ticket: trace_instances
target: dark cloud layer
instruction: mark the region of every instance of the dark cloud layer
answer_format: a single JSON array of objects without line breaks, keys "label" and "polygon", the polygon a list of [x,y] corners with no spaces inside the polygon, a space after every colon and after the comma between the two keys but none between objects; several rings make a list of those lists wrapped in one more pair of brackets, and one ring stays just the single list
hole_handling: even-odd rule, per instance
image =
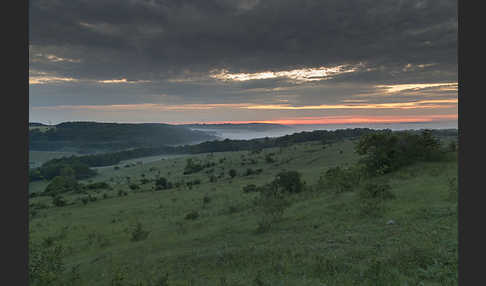
[{"label": "dark cloud layer", "polygon": [[[30,1],[30,41],[33,51],[49,47],[52,53],[63,57],[80,59],[81,62],[56,70],[70,76],[92,78],[112,78],[124,76],[128,78],[139,79],[169,77],[187,70],[202,73],[215,68],[226,68],[233,72],[253,72],[265,70],[280,70],[364,61],[372,65],[401,66],[408,63],[442,63],[452,70],[456,64],[457,34],[456,1],[439,0],[435,1],[399,1],[387,0],[351,1],[291,0],[231,1],[214,0],[132,1],[107,0],[93,1]],[[32,68],[49,69],[48,64],[31,63]]]},{"label": "dark cloud layer", "polygon": [[[391,102],[429,98],[452,99],[457,92],[435,87],[431,92],[424,89],[382,95],[387,90],[376,86],[382,85],[457,82],[457,0],[363,0],[355,1],[333,0],[175,0],[31,0],[29,4],[30,72],[31,80],[29,101],[32,120],[58,115],[58,120],[70,120],[68,112],[76,112],[78,117],[114,119],[119,110],[103,111],[91,107],[98,105],[149,104],[169,105],[200,104],[288,104],[294,106],[341,104],[345,102]],[[150,116],[151,121],[190,120],[229,120],[234,115],[240,120],[251,118],[262,120],[267,116],[274,118],[289,116],[312,116],[374,113],[368,110],[257,110],[221,107],[213,110],[169,111],[162,113],[155,108],[151,111],[131,111],[115,118],[126,120],[123,116]],[[283,76],[243,81],[215,79],[215,74],[278,72],[309,68],[342,66],[349,66],[354,71],[340,73],[314,81],[302,81]],[[412,111],[379,109],[385,115],[408,112],[417,114],[454,112],[456,107],[433,110],[425,109]],[[81,108],[53,112],[52,106],[89,106],[90,116]]]}]

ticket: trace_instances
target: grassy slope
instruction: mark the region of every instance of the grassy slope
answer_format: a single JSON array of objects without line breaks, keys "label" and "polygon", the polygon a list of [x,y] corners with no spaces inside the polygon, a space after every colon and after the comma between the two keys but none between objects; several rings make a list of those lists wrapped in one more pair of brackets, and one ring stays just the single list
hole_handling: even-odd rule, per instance
[{"label": "grassy slope", "polygon": [[[429,285],[445,285],[454,280],[457,261],[457,204],[447,200],[447,179],[457,175],[457,161],[415,164],[388,176],[396,199],[388,202],[384,216],[375,218],[361,216],[356,192],[334,195],[323,190],[295,195],[291,206],[285,211],[283,219],[268,232],[261,234],[254,233],[261,213],[251,204],[256,193],[244,194],[241,187],[251,183],[259,185],[268,182],[281,170],[299,170],[308,185],[314,185],[322,172],[331,166],[351,164],[359,158],[353,153],[352,142],[345,142],[323,149],[319,143],[305,143],[282,149],[268,149],[261,153],[233,152],[195,155],[205,161],[219,162],[220,158],[226,157],[225,163],[216,165],[214,174],[218,175],[224,166],[225,178],[211,184],[205,172],[183,176],[185,158],[173,158],[120,169],[106,168],[92,181],[108,181],[113,177],[114,190],[105,192],[111,197],[85,205],[80,204],[43,210],[30,223],[31,239],[37,241],[59,234],[64,226],[69,226],[66,236],[58,241],[70,250],[65,259],[68,268],[80,264],[81,285],[107,285],[122,265],[128,267],[125,271],[127,281],[141,280],[150,276],[159,276],[168,272],[171,285],[282,285],[337,285],[376,284],[370,281],[379,265],[384,265],[382,281],[392,277],[415,286],[420,280]],[[154,178],[157,172],[148,170],[155,166],[171,182],[200,178],[203,182],[195,187],[154,192],[134,192],[129,190],[124,177],[130,176],[132,182],[139,180],[142,173],[148,178]],[[150,233],[146,241],[130,242],[130,230],[138,220]],[[239,176],[248,168],[263,168],[263,174],[245,177]],[[265,152],[276,152],[277,164],[264,163]],[[259,160],[257,164],[241,166],[242,155]],[[200,211],[198,220],[184,220],[185,215],[194,210]],[[232,167],[240,172],[236,178],[230,179],[227,172]],[[116,194],[119,188],[129,192],[128,196],[119,198]],[[212,199],[204,208],[202,202],[205,194]],[[141,187],[149,191],[153,183]],[[31,201],[51,201],[42,197]],[[390,218],[397,223],[388,226]],[[390,286],[396,282],[382,282]]]}]

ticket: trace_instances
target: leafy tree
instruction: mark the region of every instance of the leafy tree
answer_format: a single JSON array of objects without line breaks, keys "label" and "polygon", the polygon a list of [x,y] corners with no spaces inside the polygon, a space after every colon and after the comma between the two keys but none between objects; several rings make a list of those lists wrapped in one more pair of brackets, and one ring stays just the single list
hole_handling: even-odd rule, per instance
[{"label": "leafy tree", "polygon": [[356,152],[364,157],[361,161],[370,175],[378,175],[390,172],[403,166],[408,165],[416,161],[424,160],[426,161],[439,160],[443,157],[443,153],[440,147],[440,141],[436,138],[432,136],[431,130],[423,130],[420,135],[407,132],[392,132],[388,130],[365,135],[361,137],[355,147]]},{"label": "leafy tree", "polygon": [[229,172],[230,177],[233,178],[237,175],[237,173],[235,169],[230,169]]}]

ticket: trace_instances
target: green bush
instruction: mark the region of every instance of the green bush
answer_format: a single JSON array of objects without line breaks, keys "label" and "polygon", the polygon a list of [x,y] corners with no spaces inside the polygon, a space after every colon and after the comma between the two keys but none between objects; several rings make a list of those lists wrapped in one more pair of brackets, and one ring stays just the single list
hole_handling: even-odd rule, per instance
[{"label": "green bush", "polygon": [[304,188],[304,184],[302,180],[301,179],[301,175],[299,172],[295,171],[284,171],[277,174],[276,177],[272,183],[278,188],[280,189],[284,192],[293,193],[297,193],[301,192]]},{"label": "green bush", "polygon": [[144,240],[147,238],[150,232],[143,229],[143,225],[139,222],[137,222],[131,233],[131,239],[129,239],[133,242]]},{"label": "green bush", "polygon": [[157,190],[164,190],[169,188],[169,184],[168,180],[164,177],[161,177],[157,179],[155,183],[156,189]]},{"label": "green bush", "polygon": [[62,207],[66,205],[67,204],[65,200],[62,196],[58,195],[56,195],[53,199],[53,204],[57,207]]},{"label": "green bush", "polygon": [[360,200],[361,199],[377,199],[386,200],[395,198],[395,195],[390,191],[391,187],[390,185],[383,183],[368,182],[364,186],[359,193]]},{"label": "green bush", "polygon": [[28,257],[29,261],[28,265],[29,275],[29,285],[37,286],[58,285],[63,285],[63,271],[65,270],[65,266],[62,260],[62,255],[64,250],[61,245],[53,245],[48,247],[35,244],[29,241],[29,253]]},{"label": "green bush", "polygon": [[139,188],[141,187],[136,184],[133,183],[129,185],[129,188],[132,190],[136,190],[141,189]]},{"label": "green bush", "polygon": [[245,185],[247,186],[243,187],[243,192],[247,193],[252,192],[257,192],[258,190],[257,186],[253,184],[248,184],[250,185]]},{"label": "green bush", "polygon": [[441,160],[445,154],[441,148],[440,141],[433,137],[430,130],[423,130],[420,135],[407,132],[393,132],[388,130],[364,135],[361,137],[355,147],[357,153],[365,157],[360,161],[365,167],[369,175],[374,176],[391,172],[403,166],[408,165],[416,161],[434,161]]},{"label": "green bush", "polygon": [[385,210],[385,201],[390,199],[394,199],[395,195],[390,191],[391,187],[387,183],[368,182],[360,191],[358,195],[360,206],[360,210],[362,215],[372,216],[377,217],[382,216]]},{"label": "green bush", "polygon": [[105,182],[95,182],[97,183],[92,183],[85,186],[86,189],[94,190],[95,189],[110,189],[110,185]]},{"label": "green bush", "polygon": [[338,167],[331,168],[326,171],[324,175],[320,178],[319,183],[322,187],[329,187],[333,189],[335,193],[341,193],[346,192],[353,191],[355,187],[359,184],[360,180],[360,170],[357,168],[342,168],[338,166]]},{"label": "green bush", "polygon": [[63,176],[56,176],[47,186],[44,191],[44,194],[53,196],[69,192],[77,192],[81,191],[81,187],[78,183],[75,178],[71,177]]},{"label": "green bush", "polygon": [[188,158],[186,162],[186,166],[185,166],[183,174],[185,175],[189,174],[196,173],[204,169],[204,166],[198,163],[195,163],[192,158]]},{"label": "green bush", "polygon": [[192,211],[186,215],[185,218],[187,220],[194,220],[198,218],[199,217],[199,213],[196,211]]}]

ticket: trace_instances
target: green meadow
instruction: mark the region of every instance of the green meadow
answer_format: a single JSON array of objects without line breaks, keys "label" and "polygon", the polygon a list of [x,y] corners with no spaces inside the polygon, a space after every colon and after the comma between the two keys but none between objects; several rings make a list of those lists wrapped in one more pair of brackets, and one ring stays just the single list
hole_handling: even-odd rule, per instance
[{"label": "green meadow", "polygon": [[[51,196],[39,196],[50,182],[38,181],[30,183],[29,216],[30,263],[37,285],[457,285],[458,244],[457,193],[457,153],[452,151],[441,161],[417,162],[376,178],[376,182],[388,185],[388,199],[376,200],[370,207],[362,197],[365,184],[357,184],[341,192],[325,181],[325,172],[334,167],[348,168],[355,165],[362,157],[355,152],[355,141],[346,140],[330,144],[314,141],[255,151],[241,151],[145,158],[123,162],[115,166],[97,168],[98,175],[81,183],[93,189],[62,194],[63,204],[57,206]],[[303,183],[303,191],[286,194],[282,204],[264,201],[258,191],[243,191],[249,185],[260,187],[272,182],[279,173],[297,170]],[[184,175],[189,160],[205,166],[202,170]],[[164,177],[171,187],[157,188],[157,181]]]}]

